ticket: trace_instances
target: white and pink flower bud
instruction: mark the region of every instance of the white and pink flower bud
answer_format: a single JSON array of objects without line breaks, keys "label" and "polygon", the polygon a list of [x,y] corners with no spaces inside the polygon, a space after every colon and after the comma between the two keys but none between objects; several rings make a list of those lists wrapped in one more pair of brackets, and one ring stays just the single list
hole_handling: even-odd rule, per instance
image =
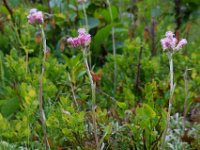
[{"label": "white and pink flower bud", "polygon": [[43,13],[42,12],[37,10],[37,9],[34,8],[29,11],[29,15],[27,17],[29,25],[30,24],[42,24],[44,22],[43,17]]},{"label": "white and pink flower bud", "polygon": [[183,48],[183,45],[184,47],[187,43],[187,40],[185,39],[181,39],[176,47],[177,51],[178,50],[182,48]]},{"label": "white and pink flower bud", "polygon": [[187,40],[186,39],[182,39],[177,45],[177,40],[174,36],[174,33],[171,31],[167,31],[165,35],[165,38],[161,39],[161,44],[164,52],[165,51],[167,50],[172,51],[176,51],[182,48],[183,48],[183,46],[187,44]]},{"label": "white and pink flower bud", "polygon": [[71,37],[68,38],[67,41],[72,47],[78,47],[82,46],[83,47],[89,45],[91,41],[91,35],[87,33],[85,29],[84,28],[80,28],[78,31],[79,35],[78,36],[73,38]]}]

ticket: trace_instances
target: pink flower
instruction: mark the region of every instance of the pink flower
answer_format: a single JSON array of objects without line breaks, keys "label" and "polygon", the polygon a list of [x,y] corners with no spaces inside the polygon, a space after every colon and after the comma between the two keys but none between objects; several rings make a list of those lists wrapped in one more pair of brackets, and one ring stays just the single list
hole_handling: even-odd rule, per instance
[{"label": "pink flower", "polygon": [[173,37],[167,37],[162,39],[161,38],[161,43],[164,51],[167,49],[174,49],[176,47],[177,39]]},{"label": "pink flower", "polygon": [[181,49],[183,46],[187,44],[187,40],[185,39],[181,39],[183,40],[179,41],[178,45],[176,47],[177,50]]},{"label": "pink flower", "polygon": [[91,41],[91,35],[87,33],[85,29],[84,28],[80,28],[78,31],[79,35],[78,36],[73,38],[71,37],[68,38],[67,41],[72,47],[78,47],[82,46],[83,47],[89,45]]},{"label": "pink flower", "polygon": [[171,31],[167,31],[165,35],[165,36],[169,38],[173,38],[174,37],[174,33]]},{"label": "pink flower", "polygon": [[178,44],[177,46],[177,40],[174,36],[174,33],[170,31],[168,31],[167,33],[166,31],[165,38],[161,39],[161,44],[164,51],[169,50],[176,51],[180,49],[185,45],[187,44],[187,43],[186,39],[182,39]]},{"label": "pink flower", "polygon": [[37,10],[37,9],[34,8],[29,11],[29,15],[27,17],[29,25],[30,24],[36,24],[34,23],[40,24],[44,22],[43,17],[43,13],[42,12]]}]

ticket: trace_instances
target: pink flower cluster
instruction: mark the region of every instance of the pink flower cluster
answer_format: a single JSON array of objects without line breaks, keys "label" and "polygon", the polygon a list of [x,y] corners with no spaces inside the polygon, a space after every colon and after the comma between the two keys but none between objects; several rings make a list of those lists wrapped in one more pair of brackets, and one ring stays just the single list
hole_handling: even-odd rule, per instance
[{"label": "pink flower cluster", "polygon": [[37,10],[38,9],[32,8],[34,9],[31,9],[28,16],[27,15],[28,23],[31,24],[36,24],[34,23],[39,24],[43,23],[44,19],[43,21],[43,13],[42,12]]},{"label": "pink flower cluster", "polygon": [[168,31],[167,33],[166,31],[165,38],[161,39],[161,44],[164,51],[169,50],[170,52],[170,50],[174,51],[181,50],[179,49],[183,48],[183,46],[187,44],[187,40],[185,39],[181,39],[177,45],[177,39],[175,37],[174,33],[170,31]]},{"label": "pink flower cluster", "polygon": [[85,29],[84,28],[80,28],[78,31],[79,35],[78,36],[73,38],[74,37],[69,37],[67,40],[67,41],[72,47],[76,47],[85,46],[89,45],[91,41],[91,35],[87,33]]}]

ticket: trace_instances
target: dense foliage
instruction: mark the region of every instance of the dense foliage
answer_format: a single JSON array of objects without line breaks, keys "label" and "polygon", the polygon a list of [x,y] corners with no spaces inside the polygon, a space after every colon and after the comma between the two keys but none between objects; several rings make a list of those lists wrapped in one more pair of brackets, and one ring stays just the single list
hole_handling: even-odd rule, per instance
[{"label": "dense foliage", "polygon": [[[168,107],[168,101],[170,97],[169,64],[167,56],[163,51],[159,40],[164,37],[166,31],[170,30],[174,31],[178,40],[183,37],[187,39],[188,44],[173,56],[175,90],[173,96],[169,130],[166,137],[165,149],[176,150],[198,150],[200,146],[200,46],[200,29],[200,11],[199,0],[90,0],[81,3],[76,0],[1,0],[0,5],[0,149],[45,149],[43,123],[40,112],[40,100],[41,79],[42,81],[42,90],[43,107],[46,118],[45,123],[47,133],[47,141],[51,149],[59,150],[64,149],[98,149],[143,150],[160,149],[163,132],[166,127],[166,123]],[[77,36],[78,29],[83,27],[88,29],[91,39],[88,55],[84,56],[80,47],[73,47],[67,42],[67,38]],[[32,25],[26,20],[31,8],[36,8],[44,13],[44,21],[42,27],[36,24]],[[95,87],[96,102],[92,101],[91,84],[84,61],[86,56],[88,60]],[[47,41],[47,49],[44,58],[41,28],[44,29]],[[41,77],[41,68],[45,62],[45,74]]]}]

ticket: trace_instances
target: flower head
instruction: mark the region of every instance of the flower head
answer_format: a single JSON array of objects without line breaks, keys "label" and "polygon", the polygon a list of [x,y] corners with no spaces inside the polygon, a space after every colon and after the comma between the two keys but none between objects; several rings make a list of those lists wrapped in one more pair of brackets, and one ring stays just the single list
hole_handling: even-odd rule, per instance
[{"label": "flower head", "polygon": [[78,36],[73,38],[74,37],[69,37],[67,40],[67,41],[72,47],[76,47],[85,46],[89,45],[91,41],[91,35],[87,33],[85,29],[84,28],[80,28],[78,31],[79,35]]},{"label": "flower head", "polygon": [[44,22],[43,18],[43,14],[40,10],[39,12],[36,8],[34,8],[29,11],[29,15],[27,17],[29,25],[30,24],[36,24],[34,23],[39,24],[40,24]]},{"label": "flower head", "polygon": [[181,49],[182,47],[183,49],[183,46],[187,44],[187,40],[186,39],[182,39],[177,45],[177,40],[174,36],[174,33],[171,31],[167,31],[165,35],[165,38],[161,39],[161,44],[164,52],[165,51],[170,51],[174,52],[172,51],[177,51]]}]

